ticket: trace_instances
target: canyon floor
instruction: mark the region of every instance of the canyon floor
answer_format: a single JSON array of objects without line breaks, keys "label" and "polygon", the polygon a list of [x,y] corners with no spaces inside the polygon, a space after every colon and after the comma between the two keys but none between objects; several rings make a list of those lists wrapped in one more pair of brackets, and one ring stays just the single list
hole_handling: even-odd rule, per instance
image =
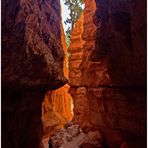
[{"label": "canyon floor", "polygon": [[[53,146],[53,148],[82,148],[86,148],[86,144],[88,148],[89,147],[95,148],[95,147],[99,148],[103,148],[103,139],[101,133],[98,131],[89,131],[88,133],[84,133],[80,127],[79,125],[71,125],[71,126],[64,128],[61,129],[56,132],[55,133],[50,139]],[[49,148],[49,146],[48,144],[49,138],[44,138],[42,142],[44,146],[44,148]]]}]

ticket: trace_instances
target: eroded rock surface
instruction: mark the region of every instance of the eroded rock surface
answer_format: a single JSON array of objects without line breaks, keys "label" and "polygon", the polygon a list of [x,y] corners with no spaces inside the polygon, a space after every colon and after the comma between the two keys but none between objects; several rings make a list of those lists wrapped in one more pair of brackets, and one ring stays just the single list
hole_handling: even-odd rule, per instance
[{"label": "eroded rock surface", "polygon": [[56,132],[51,138],[51,143],[52,143],[54,148],[60,147],[63,148],[103,148],[103,138],[100,132],[98,131],[91,131],[87,133],[84,133],[80,127],[79,125],[72,125],[70,126],[62,129]]},{"label": "eroded rock surface", "polygon": [[63,68],[64,52],[62,47],[61,36],[61,30],[60,26],[61,22],[60,5],[60,0],[39,0],[41,1],[35,0],[6,0],[2,2],[2,147],[9,148],[35,148],[39,147],[40,140],[42,135],[42,125],[41,118],[42,102],[44,97],[47,90],[55,89],[60,87],[64,85],[67,81],[63,73]]},{"label": "eroded rock surface", "polygon": [[63,75],[63,70],[62,72],[63,65],[64,53],[61,44],[61,34],[60,23],[61,19],[59,7],[61,6],[59,0],[54,1],[36,1],[38,0],[33,1],[29,0],[30,1],[18,1],[16,2],[7,0],[2,2],[2,12],[3,16],[2,23],[2,36],[3,34],[2,42],[3,46],[2,61],[3,59],[2,68],[2,74],[3,72],[2,79],[3,85],[11,85],[15,87],[34,87],[41,86],[46,84],[48,88],[55,88],[61,86],[65,84],[66,80]]},{"label": "eroded rock surface", "polygon": [[[128,0],[124,1],[116,0],[118,1],[110,0],[112,1],[104,0],[85,0],[84,18],[82,26],[84,32],[81,35],[84,42],[82,51],[83,57],[79,59],[82,63],[74,64],[71,59],[70,67],[77,65],[81,75],[79,79],[80,81],[75,86],[74,77],[70,77],[71,85],[70,92],[74,99],[74,112],[75,114],[74,121],[84,127],[88,126],[87,129],[100,129],[106,138],[106,142],[111,148],[119,147],[127,142],[128,147],[138,147],[139,145],[146,146],[146,73],[146,0],[138,1],[130,1]],[[77,93],[79,89],[83,90],[83,97]],[[76,107],[82,104],[86,107],[80,107],[81,111]],[[70,49],[73,53],[77,47]],[[74,45],[73,41],[74,36],[73,34],[71,44]],[[135,141],[130,139],[140,139]],[[117,140],[119,136],[121,140]]]},{"label": "eroded rock surface", "polygon": [[71,107],[72,107],[72,99],[68,92],[69,87],[67,85],[54,91],[49,91],[46,95],[43,103],[42,104],[42,119],[44,132],[43,135],[43,139],[47,137],[49,137],[58,129],[63,128],[64,124],[72,120],[73,114]]},{"label": "eroded rock surface", "polygon": [[[66,123],[72,120],[73,116],[73,109],[72,111],[73,105],[73,101],[71,96],[68,92],[70,86],[67,84],[62,87],[58,89],[52,91],[48,91],[42,104],[42,113],[43,131],[43,139],[50,136],[51,135],[58,129],[62,128],[64,125]],[[64,50],[65,56],[64,61],[64,65],[63,67],[64,75],[67,79],[68,77],[68,66],[67,68],[68,62],[67,49],[65,40],[65,36],[62,24],[61,25],[61,36],[62,46]]]},{"label": "eroded rock surface", "polygon": [[74,106],[74,111],[75,115],[73,120],[79,124],[79,122],[84,121],[83,123],[86,123],[86,114],[88,109],[86,94],[86,88],[84,87],[80,87],[81,85],[81,80],[82,74],[80,70],[80,65],[82,61],[83,55],[83,50],[84,40],[82,39],[83,27],[84,29],[83,25],[84,17],[83,12],[81,16],[78,20],[73,31],[72,32],[71,39],[71,43],[69,47],[68,51],[70,55],[69,60],[69,83],[71,87],[70,87],[69,91],[72,96],[73,100],[73,101],[76,106]]}]

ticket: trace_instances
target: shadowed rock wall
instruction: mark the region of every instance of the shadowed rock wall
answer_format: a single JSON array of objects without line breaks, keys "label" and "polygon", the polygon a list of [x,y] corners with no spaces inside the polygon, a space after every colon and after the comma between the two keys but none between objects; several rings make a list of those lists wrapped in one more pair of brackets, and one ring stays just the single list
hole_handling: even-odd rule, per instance
[{"label": "shadowed rock wall", "polygon": [[61,37],[61,30],[60,25],[61,21],[60,6],[60,0],[39,0],[41,1],[33,0],[3,0],[2,3],[2,147],[9,148],[28,148],[39,147],[40,139],[42,135],[42,127],[41,118],[42,102],[44,97],[47,90],[55,89],[60,87],[64,85],[67,81],[63,74],[63,67],[64,53],[62,48]]},{"label": "shadowed rock wall", "polygon": [[[141,146],[145,147],[146,143],[146,66],[146,1],[131,1],[127,0],[123,1],[119,0],[115,1],[101,0],[85,0],[84,18],[82,39],[84,40],[83,51],[83,57],[79,66],[80,74],[81,72],[80,83],[76,86],[73,82],[74,78],[70,78],[71,84],[70,92],[75,100],[81,100],[81,104],[85,104],[87,109],[82,109],[80,113],[77,107],[74,109],[74,113],[79,112],[79,114],[75,114],[75,122],[79,122],[82,126],[88,126],[88,128],[93,129],[99,128],[102,132],[109,146],[114,148],[122,145],[123,141],[127,142],[129,147],[136,147]],[[85,99],[77,94],[77,89],[83,88],[85,95]],[[78,106],[78,101],[74,101],[74,106]],[[78,118],[85,114],[85,119]],[[92,5],[96,5],[96,11],[94,12],[95,8]],[[69,63],[72,68],[73,63]],[[132,138],[136,140],[132,143]],[[72,39],[71,45],[74,44]]]}]

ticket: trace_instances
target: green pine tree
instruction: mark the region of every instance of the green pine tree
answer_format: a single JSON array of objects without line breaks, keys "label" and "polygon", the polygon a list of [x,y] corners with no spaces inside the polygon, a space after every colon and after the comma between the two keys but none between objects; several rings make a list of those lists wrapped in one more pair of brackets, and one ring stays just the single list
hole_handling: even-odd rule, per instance
[{"label": "green pine tree", "polygon": [[65,3],[63,4],[67,5],[67,6],[70,11],[70,18],[67,18],[65,22],[63,23],[68,24],[70,24],[70,26],[66,31],[66,40],[68,44],[68,46],[69,46],[71,34],[72,31],[76,22],[80,16],[83,10],[82,9],[83,0],[65,0]]}]

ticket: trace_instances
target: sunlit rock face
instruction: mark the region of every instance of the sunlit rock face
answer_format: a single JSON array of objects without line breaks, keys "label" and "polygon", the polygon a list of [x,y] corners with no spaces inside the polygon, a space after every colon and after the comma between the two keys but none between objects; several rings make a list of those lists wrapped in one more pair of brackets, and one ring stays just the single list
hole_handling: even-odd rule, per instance
[{"label": "sunlit rock face", "polygon": [[47,0],[49,1],[43,0],[38,1],[36,0],[6,0],[2,2],[2,147],[10,148],[26,148],[39,147],[40,139],[42,134],[41,112],[43,99],[45,96],[45,91],[53,89],[58,88],[64,85],[67,81],[63,73],[63,68],[64,52],[62,46],[60,22],[61,24],[60,4],[60,0]]},{"label": "sunlit rock face", "polygon": [[57,112],[68,121],[70,121],[72,119],[73,115],[72,116],[73,112],[72,108],[73,106],[73,102],[72,98],[68,92],[69,88],[69,87],[70,86],[66,85],[52,92],[51,98],[52,96],[54,103],[53,101],[54,110]]},{"label": "sunlit rock face", "polygon": [[63,127],[63,125],[72,120],[73,115],[71,111],[71,106],[72,102],[71,97],[66,90],[66,89],[65,85],[64,87],[60,88],[55,91],[49,91],[46,95],[44,100],[42,104],[42,114],[43,132],[43,139],[49,137],[57,130]]},{"label": "sunlit rock face", "polygon": [[[63,127],[63,125],[72,120],[73,114],[72,108],[73,102],[71,95],[68,93],[69,87],[67,84],[62,87],[58,89],[52,91],[48,91],[42,104],[42,113],[43,131],[43,139],[47,137],[49,137],[58,129],[59,129]],[[68,77],[68,58],[66,54],[67,54],[67,49],[66,45],[64,32],[62,24],[61,25],[61,36],[62,46],[65,54],[63,71],[64,71],[64,75],[67,79]]]},{"label": "sunlit rock face", "polygon": [[84,17],[83,12],[81,16],[76,23],[71,35],[71,43],[68,50],[70,56],[69,57],[69,73],[70,85],[75,86],[75,87],[80,86],[81,82],[81,72],[79,68],[80,65],[82,61],[83,53],[83,48],[84,42],[82,38],[83,29],[83,25]]},{"label": "sunlit rock face", "polygon": [[84,15],[83,12],[81,16],[78,20],[75,25],[75,27],[72,32],[71,39],[71,43],[68,50],[69,54],[69,81],[70,87],[69,91],[72,96],[74,104],[74,122],[79,124],[83,122],[85,125],[87,121],[86,119],[88,117],[86,116],[88,109],[88,107],[86,95],[86,89],[85,87],[81,87],[81,80],[82,74],[80,70],[80,65],[82,61],[83,55],[83,50],[84,40],[82,39],[83,29]]},{"label": "sunlit rock face", "polygon": [[[74,106],[75,122],[78,122],[82,127],[87,125],[89,130],[98,128],[103,132],[107,145],[113,148],[128,145],[128,147],[139,147],[141,144],[144,148],[146,144],[145,134],[146,136],[146,16],[146,0],[138,1],[131,1],[127,0],[123,1],[119,0],[115,1],[101,0],[85,0],[85,4],[83,26],[82,38],[84,42],[82,51],[83,56],[80,60],[79,66],[80,74],[80,81],[77,85],[73,82],[74,78],[70,78],[71,84],[70,92],[75,99]],[[77,90],[82,88],[84,97],[77,95]],[[81,109],[81,113],[76,106],[80,105],[80,101],[85,107]],[[70,67],[75,63],[71,61]],[[80,117],[84,115],[85,113],[85,119]],[[71,44],[74,45],[74,41],[72,40]],[[131,139],[137,139],[136,141]]]}]

